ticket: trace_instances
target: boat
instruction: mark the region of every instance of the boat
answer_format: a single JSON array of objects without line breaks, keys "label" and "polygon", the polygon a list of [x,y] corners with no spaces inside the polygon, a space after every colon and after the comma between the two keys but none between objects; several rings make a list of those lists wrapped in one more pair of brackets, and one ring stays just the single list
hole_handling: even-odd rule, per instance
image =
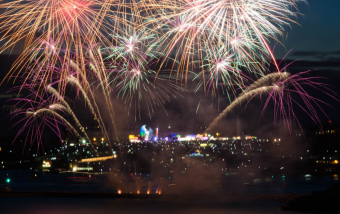
[{"label": "boat", "polygon": [[261,184],[261,179],[257,178],[258,179],[255,179],[251,182],[247,182],[243,183],[243,186],[257,186]]}]

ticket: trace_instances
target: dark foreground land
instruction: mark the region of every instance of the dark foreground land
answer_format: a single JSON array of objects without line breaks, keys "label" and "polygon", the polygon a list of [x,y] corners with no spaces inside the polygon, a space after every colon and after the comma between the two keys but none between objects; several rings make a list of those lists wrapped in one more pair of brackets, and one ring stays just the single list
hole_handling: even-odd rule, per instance
[{"label": "dark foreground land", "polygon": [[337,182],[329,187],[327,190],[323,191],[313,191],[312,194],[297,198],[289,201],[287,205],[283,206],[283,210],[290,210],[307,212],[320,213],[340,213],[340,182]]}]

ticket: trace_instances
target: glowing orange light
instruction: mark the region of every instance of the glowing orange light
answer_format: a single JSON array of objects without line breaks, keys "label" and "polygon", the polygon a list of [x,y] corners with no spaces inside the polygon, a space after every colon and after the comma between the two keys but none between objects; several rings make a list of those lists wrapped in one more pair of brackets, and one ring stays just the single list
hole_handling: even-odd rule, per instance
[{"label": "glowing orange light", "polygon": [[112,159],[116,157],[116,155],[114,155],[112,156],[99,157],[93,158],[82,159],[81,162],[92,162],[105,161],[109,159]]}]

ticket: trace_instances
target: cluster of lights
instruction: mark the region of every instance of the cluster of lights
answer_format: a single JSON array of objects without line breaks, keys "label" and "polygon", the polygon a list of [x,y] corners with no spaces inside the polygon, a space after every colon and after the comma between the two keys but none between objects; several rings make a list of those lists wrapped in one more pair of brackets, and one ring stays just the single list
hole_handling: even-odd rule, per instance
[{"label": "cluster of lights", "polygon": [[116,155],[111,155],[113,156],[100,157],[92,158],[82,159],[81,162],[95,162],[104,161],[110,159],[116,158]]},{"label": "cluster of lights", "polygon": [[43,163],[42,167],[46,168],[50,168],[51,166],[50,162],[48,161],[43,161]]}]

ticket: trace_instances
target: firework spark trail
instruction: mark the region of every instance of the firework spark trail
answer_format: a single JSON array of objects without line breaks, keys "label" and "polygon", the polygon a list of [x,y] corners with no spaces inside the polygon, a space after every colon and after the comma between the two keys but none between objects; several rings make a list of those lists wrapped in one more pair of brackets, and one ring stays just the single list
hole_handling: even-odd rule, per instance
[{"label": "firework spark trail", "polygon": [[[175,20],[182,17],[184,23],[173,27],[178,31],[169,30],[170,34],[166,32],[166,34],[160,38],[166,46],[160,45],[161,51],[166,53],[167,58],[177,47],[177,43],[184,47],[183,54],[180,64],[190,63],[188,59],[195,55],[203,55],[197,52],[203,51],[194,46],[200,47],[201,43],[219,47],[223,46],[227,50],[232,50],[237,56],[238,61],[249,62],[256,62],[262,59],[261,55],[264,54],[274,60],[273,53],[269,46],[269,39],[273,39],[277,41],[277,35],[283,35],[283,25],[290,26],[290,23],[297,23],[290,18],[295,17],[299,14],[291,9],[297,9],[297,2],[306,2],[303,0],[260,0],[255,1],[235,0],[181,0],[173,3],[174,6],[172,10],[161,10],[166,12],[160,15],[166,24],[170,20]],[[279,71],[278,64],[274,61],[277,71]],[[186,72],[185,65],[180,65]],[[165,40],[169,40],[169,42],[164,42]]]},{"label": "firework spark trail", "polygon": [[[47,86],[47,91],[51,94],[55,95],[58,100],[61,101],[64,107],[63,109],[60,104],[54,104],[49,107],[52,109],[59,109],[64,110],[70,115],[71,115],[79,129],[82,130],[83,128],[76,116],[68,104],[65,100],[60,94],[60,93],[51,86]],[[91,141],[90,142],[91,144]]]},{"label": "firework spark trail", "polygon": [[[66,123],[66,124],[72,131],[77,137],[81,138],[80,134],[77,131],[66,119],[56,112],[50,109],[44,108],[38,110],[34,112],[32,112],[30,111],[26,113],[26,116],[30,116],[35,117],[41,116],[43,114],[50,114],[59,118],[64,122]],[[85,135],[87,139],[90,143],[90,146],[93,152],[98,156],[98,154],[96,150],[90,140],[86,133],[84,132]]]},{"label": "firework spark trail", "polygon": [[67,78],[67,82],[73,85],[77,86],[78,90],[79,89],[83,96],[91,112],[95,117],[96,119],[96,113],[92,105],[92,104],[83,88],[81,86],[78,80],[76,80],[78,79],[72,76],[70,76]]},{"label": "firework spark trail", "polygon": [[[95,97],[92,91],[93,90],[88,90],[91,97],[93,101],[93,103],[97,111],[97,115],[92,106],[92,104],[87,95],[85,91],[79,82],[75,77],[71,76],[67,79],[69,83],[72,83],[76,85],[83,95],[83,96],[91,110],[91,112],[101,129],[104,134],[108,140],[109,142],[110,147],[112,147],[110,140],[110,138],[106,130],[105,125],[103,121],[98,107],[96,101]],[[81,78],[85,83],[86,85],[90,85],[89,84],[86,77],[83,75],[79,67],[71,60],[70,63],[71,67],[73,67],[78,73],[81,77]],[[98,114],[98,118],[97,117]]]},{"label": "firework spark trail", "polygon": [[[34,115],[29,113],[32,111],[27,111],[23,112],[18,110],[19,111],[13,112],[12,111],[13,117],[21,113],[24,113],[26,117],[20,120],[23,121],[27,118],[29,119],[25,122],[24,126],[21,127],[14,139],[14,141],[18,138],[21,133],[27,128],[25,127],[29,127],[28,132],[28,136],[30,133],[32,130],[30,144],[31,147],[35,139],[36,141],[37,139],[38,145],[37,152],[39,153],[40,146],[41,146],[43,151],[42,138],[42,133],[44,128],[46,124],[52,129],[52,131],[56,133],[59,138],[61,139],[61,136],[59,131],[59,129],[57,134],[54,129],[48,124],[48,120],[46,118],[42,118],[43,123],[37,124],[33,123],[37,120],[31,118],[31,115]],[[28,137],[25,140],[24,147],[24,149],[27,143]],[[60,122],[54,119],[53,119],[56,123]],[[19,120],[18,124],[20,122]],[[54,126],[53,123],[52,126]]]},{"label": "firework spark trail", "polygon": [[44,108],[42,108],[34,112],[32,111],[27,111],[26,113],[26,117],[31,117],[36,118],[34,117],[45,116],[42,114],[49,114],[55,116],[59,118],[64,122],[65,122],[68,127],[73,131],[76,136],[80,138],[81,137],[79,133],[77,131],[66,119],[56,112],[50,109]]},{"label": "firework spark trail", "polygon": [[[23,88],[31,92],[29,95],[24,98],[17,98],[11,99],[19,101],[15,104],[17,105],[21,104],[22,106],[13,114],[18,114],[24,110],[27,117],[31,116],[35,119],[35,116],[41,116],[40,112],[43,111],[45,113],[44,117],[39,117],[43,122],[37,124],[39,125],[31,124],[37,128],[41,127],[41,125],[47,124],[52,130],[54,132],[61,138],[61,134],[57,124],[55,124],[52,128],[50,122],[47,118],[47,113],[51,114],[52,111],[57,113],[52,116],[57,116],[63,120],[68,127],[71,124],[68,122],[61,116],[56,112],[59,111],[65,112],[70,115],[71,115],[76,124],[77,128],[84,133],[86,140],[90,143],[91,150],[95,149],[90,139],[74,113],[64,98],[59,92],[50,85],[47,86],[40,90],[45,92],[41,93],[39,91],[34,90],[34,87],[39,87],[39,83],[35,84],[26,83]],[[73,127],[70,126],[71,131],[75,132],[76,137],[81,137],[77,131]],[[26,123],[23,127],[23,131],[26,127],[35,128]],[[32,110],[26,111],[24,109],[28,104]],[[20,87],[15,87],[9,91],[23,89]],[[42,98],[48,94],[53,95],[46,99]],[[36,111],[34,106],[38,106],[39,110]],[[47,103],[48,107],[43,108]],[[50,118],[53,121],[57,122],[57,121]],[[36,101],[37,98],[41,101]],[[78,80],[74,78],[75,82]],[[39,138],[36,135],[35,138]],[[59,103],[54,102],[58,101]],[[50,111],[45,110],[49,109]],[[55,128],[57,131],[56,133]]]},{"label": "firework spark trail", "polygon": [[[256,81],[245,90],[245,93],[240,94],[238,98],[229,105],[209,126],[206,130],[205,133],[209,132],[217,123],[238,105],[246,101],[248,102],[258,95],[261,95],[264,91],[267,96],[261,115],[262,117],[271,100],[274,105],[274,123],[278,117],[282,118],[285,126],[287,126],[291,133],[292,121],[295,121],[302,130],[301,125],[294,111],[294,105],[295,105],[304,112],[322,129],[321,121],[317,109],[319,110],[328,118],[326,112],[322,109],[321,104],[331,107],[331,106],[322,100],[308,94],[305,87],[311,87],[323,93],[333,99],[340,101],[334,96],[336,93],[330,89],[327,84],[320,82],[321,77],[303,77],[304,74],[308,74],[310,70],[302,72],[293,75],[287,72],[276,72],[263,77]],[[293,97],[298,97],[298,100]]]},{"label": "firework spark trail", "polygon": [[[77,86],[77,87],[81,92],[86,102],[90,109],[90,110],[98,124],[99,125],[102,132],[105,135],[109,142],[110,142],[110,139],[105,128],[105,126],[102,120],[100,113],[98,115],[98,119],[96,112],[95,112],[93,107],[92,104],[88,98],[87,94],[81,86],[79,82],[75,77],[71,76],[67,78],[67,82],[73,84]],[[95,108],[96,108],[99,113],[99,109],[95,101],[94,102]],[[91,90],[89,90],[92,97],[94,100],[94,97]],[[109,143],[110,145],[111,147],[111,143]]]},{"label": "firework spark trail", "polygon": [[284,81],[290,77],[290,73],[286,72],[282,72],[280,71],[278,72],[274,72],[266,75],[255,81],[248,87],[244,90],[243,91],[239,96],[241,96],[246,93],[256,88],[269,85],[271,83],[276,82],[280,80],[280,81]]},{"label": "firework spark trail", "polygon": [[[57,99],[61,101],[63,105],[59,104],[54,104],[49,106],[50,109],[55,110],[57,109],[64,110],[70,115],[71,115],[75,122],[77,126],[84,134],[86,138],[90,144],[93,149],[94,149],[94,147],[84,128],[80,123],[78,119],[68,104],[65,100],[59,93],[57,90],[56,90],[51,86],[47,86],[47,91],[50,93],[55,95]],[[62,107],[63,106],[65,107]]]},{"label": "firework spark trail", "polygon": [[[25,45],[32,43],[37,32],[41,33],[39,38],[46,37],[52,37],[56,40],[67,40],[68,45],[66,49],[68,49],[75,45],[79,48],[79,52],[82,52],[81,46],[79,45],[84,37],[90,40],[97,40],[103,43],[110,41],[104,35],[116,28],[114,25],[118,23],[124,25],[129,24],[126,20],[119,17],[127,12],[117,8],[129,7],[129,4],[127,3],[115,2],[110,0],[25,0],[12,0],[10,1],[4,1],[0,4],[0,8],[7,10],[0,15],[1,23],[0,31],[4,34],[0,40],[6,41],[1,50],[9,49],[17,42],[22,39],[26,39]],[[111,24],[110,20],[115,20],[115,24]],[[112,13],[111,9],[119,9]],[[120,16],[116,16],[118,13]]]},{"label": "firework spark trail", "polygon": [[[75,56],[75,61],[80,64],[83,72],[85,72],[85,60],[82,56],[85,51],[83,44],[89,41],[93,43],[109,44],[113,41],[106,36],[114,31],[119,32],[118,25],[127,26],[130,22],[125,18],[131,12],[134,4],[126,2],[118,2],[110,0],[7,0],[0,3],[0,9],[4,10],[0,17],[0,34],[1,32],[0,41],[4,43],[0,47],[0,53],[6,50],[11,52],[18,42],[24,41],[23,51],[14,63],[7,75],[0,84],[6,79],[14,75],[15,72],[20,73],[28,68],[30,63],[37,58],[39,58],[40,63],[54,65],[58,63],[58,55],[62,54],[67,58],[71,58],[71,54]],[[43,40],[56,42],[46,45]],[[53,69],[50,69],[46,72],[53,74]],[[65,75],[61,75],[61,79],[65,77]]]},{"label": "firework spark trail", "polygon": [[246,93],[245,93],[234,100],[227,108],[222,111],[218,117],[214,119],[214,120],[208,127],[205,131],[204,133],[207,133],[212,130],[211,129],[217,125],[219,121],[232,111],[234,110],[234,108],[238,106],[247,101],[255,96],[260,96],[263,94],[267,94],[273,91],[274,90],[280,90],[280,87],[276,86],[264,86],[262,87],[256,88]]},{"label": "firework spark trail", "polygon": [[[115,114],[113,109],[112,102],[109,95],[105,89],[105,87],[109,85],[106,77],[105,80],[105,86],[104,88],[104,83],[102,79],[102,75],[106,75],[104,65],[99,66],[103,69],[102,70],[103,74],[100,73],[97,63],[92,53],[92,51],[91,50],[89,54],[91,61],[95,64],[94,66],[91,62],[90,65],[92,67],[100,82],[101,87],[104,95],[105,100],[109,110],[110,118],[111,116],[111,121],[113,125],[114,131],[116,138],[117,142],[119,141],[118,136],[118,134],[115,121]],[[100,61],[102,62],[102,58]]]},{"label": "firework spark trail", "polygon": [[[280,113],[280,116],[283,117],[285,123],[290,129],[291,125],[291,119],[294,119],[302,130],[300,122],[298,120],[297,116],[294,112],[293,107],[294,103],[296,105],[304,112],[319,126],[320,130],[323,130],[320,118],[314,105],[329,119],[326,113],[319,104],[323,104],[327,106],[333,107],[322,100],[312,96],[308,94],[306,90],[303,86],[309,86],[323,93],[333,99],[339,101],[334,95],[336,95],[336,93],[330,89],[327,84],[320,82],[321,77],[302,77],[303,74],[308,74],[310,70],[302,72],[292,75],[284,81],[280,83],[278,80],[278,84],[284,85],[285,89],[286,90],[282,90],[278,97],[274,96],[268,98],[261,114],[262,116],[267,106],[270,99],[274,100],[274,111],[275,115],[274,119],[276,120],[277,114]],[[297,100],[292,97],[292,94],[296,94],[301,100]],[[290,86],[290,88],[287,87]]]},{"label": "firework spark trail", "polygon": [[201,100],[202,99],[201,97],[196,110],[196,115],[198,111],[200,106]]},{"label": "firework spark trail", "polygon": [[117,94],[117,97],[125,98],[125,102],[129,104],[128,105],[129,111],[134,101],[135,107],[135,121],[137,115],[136,111],[139,110],[139,118],[140,114],[141,99],[145,100],[146,105],[150,118],[152,113],[154,112],[153,107],[155,105],[161,106],[166,113],[166,111],[163,105],[165,102],[165,100],[170,101],[171,96],[176,98],[176,94],[177,95],[181,96],[178,90],[187,91],[168,80],[164,80],[158,77],[156,83],[151,80],[156,74],[156,72],[148,68],[153,63],[149,61],[149,64],[143,65],[139,65],[139,63],[135,61],[131,61],[127,60],[125,64],[123,64],[117,69],[112,71],[108,76],[113,76],[109,84],[113,84],[113,92]]},{"label": "firework spark trail", "polygon": [[[117,61],[123,61],[127,59],[137,61],[141,65],[147,63],[147,56],[152,58],[156,58],[153,51],[155,38],[154,34],[149,32],[146,28],[138,31],[133,28],[128,28],[121,31],[126,32],[121,34],[116,34],[111,37],[118,38],[116,46],[110,46],[105,48],[110,54],[105,58],[113,58]],[[92,54],[92,52],[89,53]]]},{"label": "firework spark trail", "polygon": [[214,47],[210,50],[206,49],[207,55],[201,65],[202,71],[198,73],[194,79],[201,78],[200,82],[196,85],[195,91],[199,90],[199,88],[203,86],[206,94],[211,90],[212,95],[216,96],[216,92],[221,86],[223,93],[227,93],[227,95],[231,103],[230,95],[230,91],[236,96],[235,85],[243,89],[244,81],[249,78],[237,67],[239,67],[235,64],[235,60],[233,59],[234,55],[226,51],[224,47]]}]

